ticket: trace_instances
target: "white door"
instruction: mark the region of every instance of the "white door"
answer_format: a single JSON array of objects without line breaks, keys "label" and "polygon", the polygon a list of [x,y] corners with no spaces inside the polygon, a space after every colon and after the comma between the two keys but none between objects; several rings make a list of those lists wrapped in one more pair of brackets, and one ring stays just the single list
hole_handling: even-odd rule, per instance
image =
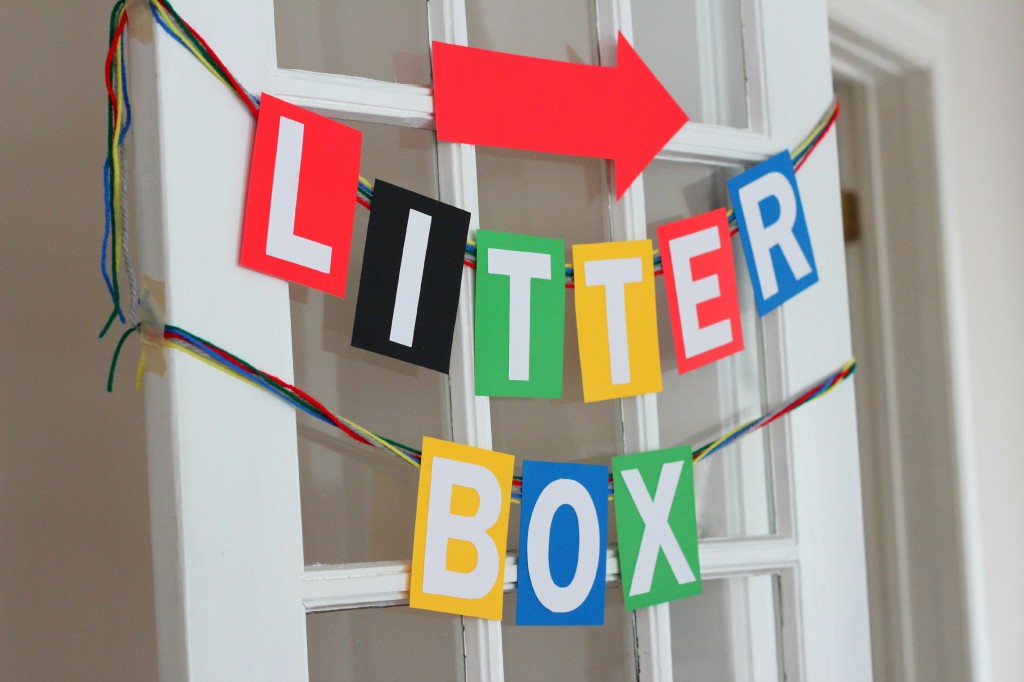
[{"label": "white door", "polygon": [[[182,354],[168,351],[166,376],[147,375],[146,392],[161,675],[168,680],[428,679],[863,680],[871,678],[853,394],[850,384],[695,467],[705,594],[632,614],[623,609],[612,545],[605,626],[598,628],[515,628],[514,623],[515,551],[510,554],[504,624],[411,611],[406,602],[417,471],[338,437],[275,399]],[[801,140],[833,99],[824,0],[516,0],[379,0],[373,3],[332,0],[178,0],[175,7],[209,42],[249,90],[271,93],[364,130],[362,172],[468,209],[476,227],[557,236],[570,244],[653,237],[657,225],[726,204],[725,179]],[[566,341],[566,397],[557,402],[473,397],[472,272],[466,270],[450,378],[349,347],[367,213],[359,208],[348,299],[335,299],[237,267],[239,233],[253,121],[246,109],[166,34],[133,28],[130,55],[135,125],[134,194],[139,210],[141,261],[170,322],[197,333],[319,397],[330,409],[380,433],[416,446],[428,434],[534,459],[607,462],[610,456],[684,443],[698,445],[788,399],[838,367],[851,356],[835,145],[827,138],[798,175],[821,282],[762,320],[757,318],[744,263],[737,257],[746,350],[726,361],[680,376],[675,372],[662,284],[658,288],[665,391],[658,395],[592,404],[582,403],[571,300]],[[617,31],[622,31],[692,118],[619,202],[608,190],[611,170],[606,162],[437,143],[432,128],[429,40],[439,40],[568,61],[614,65]],[[514,509],[509,549],[516,549],[518,516]]]}]

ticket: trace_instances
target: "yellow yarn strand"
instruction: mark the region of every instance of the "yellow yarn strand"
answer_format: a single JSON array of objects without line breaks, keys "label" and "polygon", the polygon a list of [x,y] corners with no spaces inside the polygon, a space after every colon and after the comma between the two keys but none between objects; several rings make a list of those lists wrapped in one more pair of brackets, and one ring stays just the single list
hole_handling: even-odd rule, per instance
[{"label": "yellow yarn strand", "polygon": [[[180,350],[230,376],[242,379],[249,384],[258,388],[263,388],[260,384],[248,376],[233,371],[227,367],[212,360],[188,345],[176,340],[164,339],[164,345]],[[377,446],[388,451],[403,460],[418,468],[420,464],[399,449],[365,428],[347,419],[339,418],[343,423]]]},{"label": "yellow yarn strand", "polygon": [[[122,170],[120,166],[120,156],[115,149],[110,149],[111,182],[111,213],[112,227],[111,231],[112,247],[112,273],[116,276],[120,271],[121,264],[120,227],[119,221],[122,192]],[[115,98],[118,103],[116,117],[114,123],[114,138],[113,143],[116,147],[120,147],[120,138],[126,115],[124,101],[123,81],[124,75],[121,67],[123,55],[123,40],[119,40],[116,48],[113,61],[113,87]]]},{"label": "yellow yarn strand", "polygon": [[801,154],[812,144],[814,140],[828,125],[831,119],[837,105],[837,101],[833,100],[832,104],[811,132],[797,148],[791,152],[791,157],[795,159]]},{"label": "yellow yarn strand", "polygon": [[204,58],[192,42],[182,30],[177,21],[158,3],[151,3],[160,16],[164,23],[198,61],[212,74],[222,83],[229,88],[233,89],[232,85],[219,73],[216,70],[210,62]]}]

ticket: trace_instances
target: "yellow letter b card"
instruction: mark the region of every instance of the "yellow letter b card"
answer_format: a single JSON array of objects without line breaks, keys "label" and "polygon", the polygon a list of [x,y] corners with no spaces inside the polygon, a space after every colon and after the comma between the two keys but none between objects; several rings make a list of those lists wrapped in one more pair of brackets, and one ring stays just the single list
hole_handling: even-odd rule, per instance
[{"label": "yellow letter b card", "polygon": [[418,495],[410,589],[410,607],[500,621],[502,616],[504,572],[514,456],[424,437]]},{"label": "yellow letter b card", "polygon": [[573,247],[576,311],[584,400],[588,402],[631,396],[662,391],[662,384],[657,329],[652,244],[650,240],[577,245]]}]

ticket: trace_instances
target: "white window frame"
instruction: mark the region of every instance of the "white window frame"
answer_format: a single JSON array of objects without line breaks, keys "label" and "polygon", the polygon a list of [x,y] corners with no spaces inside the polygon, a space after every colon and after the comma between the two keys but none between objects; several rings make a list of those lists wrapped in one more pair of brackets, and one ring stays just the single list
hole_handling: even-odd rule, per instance
[{"label": "white window frame", "polygon": [[[161,679],[307,679],[305,613],[401,603],[407,600],[408,566],[401,563],[303,567],[295,416],[291,408],[182,354],[168,352],[166,377],[146,380],[151,500]],[[129,58],[135,110],[134,196],[138,207],[141,271],[165,286],[167,320],[210,338],[287,380],[293,376],[287,284],[237,267],[239,231],[253,121],[228,91],[162,32],[133,27]],[[762,539],[701,542],[701,563],[707,579],[776,573],[782,580],[782,640],[789,679],[864,680],[871,675],[853,392],[846,386],[771,429],[777,535]],[[717,164],[759,161],[799,141],[832,99],[825,1],[743,2],[750,130],[736,130],[690,123],[659,154],[662,159]],[[433,127],[430,88],[276,68],[273,0],[176,0],[177,8],[201,31],[246,86],[340,118],[414,127]],[[799,176],[822,281],[765,320],[769,404],[776,405],[833,370],[851,356],[835,143],[827,138]],[[489,402],[473,393],[473,287],[465,273],[450,383],[454,440],[486,448],[491,445]],[[672,680],[672,656],[667,605],[637,611],[638,673],[641,680]],[[441,199],[470,211],[477,230],[476,150],[469,145],[437,144]],[[467,680],[502,680],[501,623],[466,618],[464,622]],[[658,448],[657,398],[652,395],[622,402],[626,452]],[[642,177],[620,201],[609,205],[612,239],[646,238]],[[613,65],[616,32],[632,37],[630,0],[597,0],[601,61]],[[432,0],[428,5],[431,39],[466,44],[465,0]],[[608,580],[618,578],[615,550],[610,551]],[[515,585],[515,559],[510,557],[506,590]]]}]

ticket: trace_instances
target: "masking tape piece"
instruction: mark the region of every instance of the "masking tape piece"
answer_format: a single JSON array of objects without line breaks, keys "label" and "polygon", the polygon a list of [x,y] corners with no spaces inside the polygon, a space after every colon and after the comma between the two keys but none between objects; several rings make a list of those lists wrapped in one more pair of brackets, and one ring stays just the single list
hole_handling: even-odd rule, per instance
[{"label": "masking tape piece", "polygon": [[166,287],[164,282],[155,280],[143,274],[139,308],[140,326],[143,341],[142,352],[142,363],[146,372],[162,377],[166,376],[166,367],[164,333],[164,317],[166,294]]},{"label": "masking tape piece", "polygon": [[126,7],[128,16],[127,27],[129,35],[136,40],[144,44],[149,44],[153,42],[153,20],[149,8],[150,0],[128,0]]}]

